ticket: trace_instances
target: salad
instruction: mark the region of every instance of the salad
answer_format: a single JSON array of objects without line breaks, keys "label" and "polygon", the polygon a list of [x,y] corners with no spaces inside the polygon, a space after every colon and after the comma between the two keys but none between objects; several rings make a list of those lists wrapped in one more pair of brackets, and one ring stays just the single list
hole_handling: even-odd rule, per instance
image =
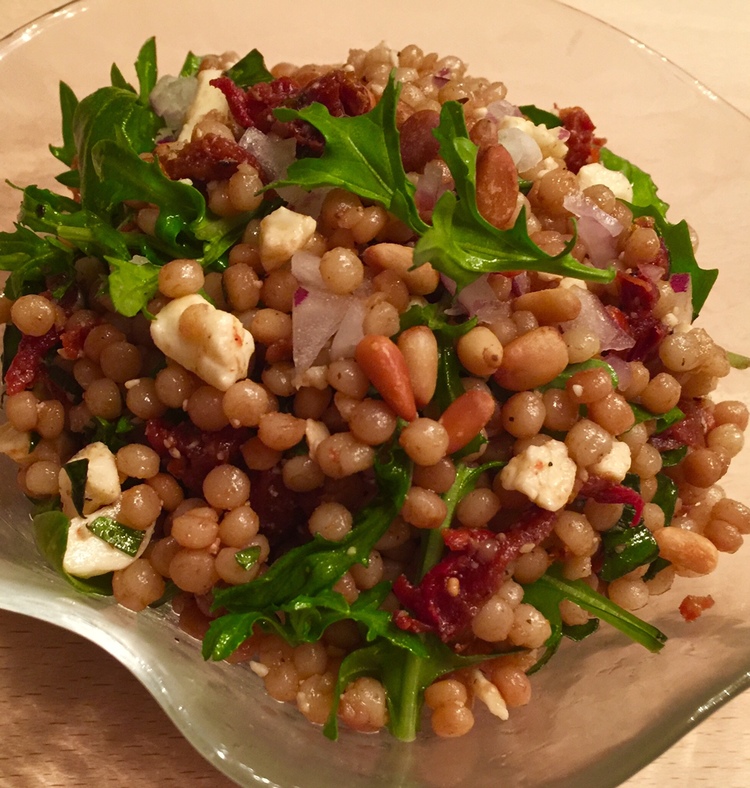
[{"label": "salad", "polygon": [[[694,322],[717,275],[695,262],[696,236],[684,221],[673,224],[650,176],[609,149],[582,107],[548,110],[508,102],[504,84],[469,76],[459,58],[425,54],[420,48],[352,50],[344,65],[266,66],[261,54],[187,57],[178,76],[159,76],[153,39],[137,54],[135,86],[113,65],[110,84],[81,99],[61,83],[62,141],[50,151],[63,165],[60,193],[25,185],[15,230],[0,233],[0,264],[9,274],[1,304],[6,423],[0,429],[0,449],[19,464],[18,485],[34,503],[33,534],[48,562],[82,593],[107,594],[134,611],[170,604],[185,631],[202,639],[206,659],[246,661],[275,699],[290,702],[333,738],[340,722],[359,731],[388,730],[403,741],[416,737],[425,704],[437,736],[460,736],[471,730],[477,703],[501,719],[530,700],[533,678],[565,640],[593,636],[601,622],[655,652],[667,637],[636,614],[680,576],[708,575],[750,530],[750,509],[725,495],[719,483],[742,444],[749,411],[740,401],[712,402],[716,381],[747,360],[723,350]],[[684,620],[692,621],[714,603],[708,595],[674,601]]]}]

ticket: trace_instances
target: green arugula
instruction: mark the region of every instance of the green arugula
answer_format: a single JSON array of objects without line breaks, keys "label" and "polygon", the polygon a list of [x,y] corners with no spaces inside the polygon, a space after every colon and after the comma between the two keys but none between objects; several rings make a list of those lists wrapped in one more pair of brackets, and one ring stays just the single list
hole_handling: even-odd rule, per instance
[{"label": "green arugula", "polygon": [[619,384],[619,379],[614,369],[605,361],[593,358],[583,362],[571,364],[561,373],[551,381],[543,386],[539,387],[539,391],[543,392],[551,388],[560,389],[565,388],[567,382],[571,377],[579,372],[600,368],[605,370],[611,377],[613,389],[616,389]]},{"label": "green arugula", "polygon": [[624,514],[620,522],[602,534],[603,556],[603,563],[599,575],[604,581],[609,582],[621,577],[639,567],[652,562],[658,555],[659,550],[658,545],[652,534],[646,526],[642,524],[631,526],[623,520],[628,516]]},{"label": "green arugula", "polygon": [[669,427],[685,418],[684,412],[676,406],[663,414],[656,415],[638,405],[633,403],[629,403],[635,417],[635,424],[651,421],[655,421],[655,425],[654,434],[661,433]]},{"label": "green arugula", "polygon": [[72,166],[76,153],[73,130],[73,117],[79,101],[69,85],[61,81],[59,85],[59,100],[61,112],[63,144],[59,146],[50,145],[49,149],[53,156],[69,167]]},{"label": "green arugula", "polygon": [[[608,623],[636,642],[653,652],[660,651],[667,639],[666,635],[657,629],[593,590],[585,583],[579,580],[574,581],[564,580],[560,566],[554,566],[544,575],[533,583],[524,586],[524,600],[538,608],[545,616],[549,613],[553,627],[560,612],[553,612],[565,598],[573,602],[594,616]],[[562,632],[553,628],[553,632],[547,643],[547,648],[558,648]],[[549,659],[542,656],[543,664]]]},{"label": "green arugula", "polygon": [[89,595],[109,596],[112,594],[111,573],[86,579],[78,578],[66,572],[62,566],[67,544],[68,532],[70,525],[70,519],[59,511],[46,511],[36,515],[33,519],[33,531],[35,542],[40,553],[54,570],[79,592]]},{"label": "green arugula", "polygon": [[99,442],[104,443],[114,454],[129,441],[125,438],[134,428],[133,424],[126,416],[121,416],[115,421],[108,420],[101,417],[94,417],[93,422],[93,430],[86,432],[86,443],[92,443]]},{"label": "green arugula", "polygon": [[178,75],[180,77],[194,77],[198,72],[201,64],[203,60],[202,56],[197,55],[191,51],[189,51],[186,56]]},{"label": "green arugula", "polygon": [[226,76],[230,78],[238,86],[245,89],[261,82],[270,82],[274,79],[270,71],[266,68],[263,56],[257,49],[253,49],[226,72]]},{"label": "green arugula", "polygon": [[563,126],[562,122],[558,116],[548,111],[541,109],[536,106],[531,104],[518,106],[518,108],[523,114],[527,118],[536,125],[544,125],[549,129]]},{"label": "green arugula", "polygon": [[108,281],[109,293],[116,311],[127,317],[132,317],[140,312],[153,297],[158,289],[158,279],[159,267],[150,263],[144,258],[135,257],[130,260],[122,260],[108,256],[104,258],[109,262],[111,272]]},{"label": "green arugula", "polygon": [[376,461],[375,472],[379,492],[375,499],[358,513],[351,531],[341,541],[333,542],[319,536],[279,557],[263,576],[245,584],[218,590],[215,594],[215,608],[225,608],[230,614],[242,614],[245,619],[219,617],[213,621],[204,644],[205,658],[222,659],[229,648],[236,648],[244,637],[238,641],[238,625],[250,626],[257,620],[271,621],[279,610],[286,610],[300,598],[318,598],[321,593],[324,604],[330,604],[329,592],[342,575],[355,563],[366,563],[374,545],[386,531],[400,510],[410,485],[411,475],[411,464],[401,449],[391,447]]},{"label": "green arugula", "polygon": [[84,516],[85,492],[89,462],[87,458],[83,458],[78,460],[69,461],[63,467],[71,483],[71,500],[76,510],[80,516]]},{"label": "green arugula", "polygon": [[600,161],[608,169],[621,172],[627,177],[633,187],[633,202],[628,204],[635,217],[647,216],[654,219],[655,228],[667,247],[671,261],[670,273],[690,273],[692,288],[693,318],[698,316],[718,275],[718,269],[702,269],[698,264],[694,254],[688,226],[685,219],[673,225],[665,218],[669,205],[659,198],[657,194],[658,189],[650,175],[627,160],[618,156],[606,148],[600,150]]},{"label": "green arugula", "polygon": [[358,678],[365,676],[377,677],[384,684],[389,715],[388,728],[395,737],[406,742],[413,741],[419,729],[424,690],[440,676],[457,669],[486,661],[488,655],[460,656],[433,635],[416,636],[424,645],[429,658],[415,658],[414,654],[385,639],[379,639],[371,646],[358,649],[346,656],[342,662],[334,691],[334,701],[330,715],[324,727],[324,734],[330,739],[336,739],[338,734],[337,712],[339,699],[348,684]]},{"label": "green arugula", "polygon": [[750,368],[750,357],[737,353],[729,351],[726,351],[727,358],[732,368],[742,370]]},{"label": "green arugula", "polygon": [[455,192],[445,192],[438,201],[433,214],[433,226],[423,233],[415,248],[414,265],[428,262],[455,281],[458,288],[464,287],[483,273],[505,270],[534,270],[608,283],[614,276],[614,270],[594,268],[581,264],[569,254],[575,243],[575,236],[560,254],[552,256],[545,253],[530,239],[526,227],[525,210],[521,211],[513,227],[508,230],[498,230],[480,215],[476,201],[476,168],[478,148],[469,139],[462,106],[456,102],[448,102],[442,106],[439,126],[433,132],[440,143],[440,155],[449,167],[455,183]]},{"label": "green arugula", "polygon": [[288,169],[286,178],[269,185],[267,189],[288,185],[297,185],[307,189],[330,186],[343,188],[365,199],[380,203],[417,233],[423,233],[428,227],[420,218],[414,200],[415,187],[406,177],[400,154],[399,136],[396,126],[396,107],[401,86],[391,79],[375,107],[368,114],[352,117],[333,117],[322,104],[316,103],[299,110],[280,108],[273,112],[282,121],[304,120],[314,126],[324,136],[326,144],[321,157],[296,160]]},{"label": "green arugula", "polygon": [[87,528],[94,534],[112,546],[130,556],[135,556],[140,548],[145,535],[145,531],[133,529],[120,523],[111,517],[100,516],[87,524]]},{"label": "green arugula", "polygon": [[238,550],[235,554],[235,560],[239,566],[246,570],[252,568],[259,560],[261,552],[260,546],[256,545],[244,549]]}]

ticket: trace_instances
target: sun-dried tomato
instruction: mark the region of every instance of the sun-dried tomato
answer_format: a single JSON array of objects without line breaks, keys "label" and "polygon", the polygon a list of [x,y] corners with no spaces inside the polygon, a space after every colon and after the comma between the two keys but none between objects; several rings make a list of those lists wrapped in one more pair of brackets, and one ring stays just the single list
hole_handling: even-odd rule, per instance
[{"label": "sun-dried tomato", "polygon": [[668,328],[652,312],[659,298],[659,290],[653,281],[638,271],[629,273],[618,272],[617,281],[619,288],[619,308],[628,323],[628,331],[635,340],[635,344],[630,349],[614,353],[629,361],[647,361],[654,356],[661,342],[668,333]]},{"label": "sun-dried tomato", "polygon": [[591,499],[598,503],[617,504],[623,504],[631,506],[635,511],[630,525],[635,526],[640,522],[645,504],[641,495],[631,488],[604,478],[591,474],[578,492],[578,497]]},{"label": "sun-dried tomato", "polygon": [[255,157],[235,141],[216,134],[207,134],[203,137],[188,142],[175,153],[169,153],[160,159],[162,165],[168,176],[173,180],[187,178],[202,183],[214,180],[226,180],[234,174],[241,163],[248,162],[260,171],[260,167]]},{"label": "sun-dried tomato", "polygon": [[686,446],[693,448],[701,448],[706,446],[706,434],[715,427],[715,418],[711,412],[700,399],[685,398],[680,400],[677,407],[684,413],[685,417],[658,434],[653,435],[650,440],[651,444],[661,452],[673,450]]},{"label": "sun-dried tomato", "polygon": [[679,606],[679,611],[685,621],[692,622],[701,616],[704,611],[709,609],[714,606],[715,600],[709,595],[705,596],[687,595],[683,600]]},{"label": "sun-dried tomato", "polygon": [[577,173],[583,165],[599,161],[600,152],[605,140],[594,135],[595,127],[587,112],[580,107],[563,108],[558,112],[564,128],[570,132],[570,136],[567,141],[568,151],[565,160],[567,168],[572,172]]},{"label": "sun-dried tomato", "polygon": [[192,494],[202,495],[203,481],[208,472],[218,465],[225,463],[236,463],[240,458],[240,447],[250,436],[249,430],[244,428],[238,429],[228,426],[218,431],[208,432],[201,430],[191,422],[184,421],[174,425],[162,418],[148,420],[145,429],[145,435],[150,445],[166,462],[166,470],[183,483]]},{"label": "sun-dried tomato", "polygon": [[501,586],[507,565],[517,557],[526,545],[537,545],[551,533],[556,514],[533,506],[525,516],[508,531],[498,534],[486,529],[466,528],[447,529],[443,535],[444,541],[451,552],[426,574],[419,584],[414,587],[403,574],[394,583],[393,590],[400,603],[411,612],[399,611],[394,616],[394,622],[402,629],[418,632],[433,631],[445,642],[454,641],[467,632],[472,620],[480,608]]},{"label": "sun-dried tomato", "polygon": [[23,335],[20,340],[16,354],[10,364],[5,377],[6,392],[9,396],[22,392],[34,386],[44,369],[44,356],[59,343],[59,332],[54,326],[49,332],[39,337]]},{"label": "sun-dried tomato", "polygon": [[300,88],[294,81],[287,77],[282,77],[267,83],[258,83],[245,90],[236,85],[229,77],[223,76],[212,80],[210,84],[224,93],[234,120],[243,128],[254,127],[265,133],[269,132],[276,121],[272,111],[279,107],[294,106],[294,101],[299,94]]}]

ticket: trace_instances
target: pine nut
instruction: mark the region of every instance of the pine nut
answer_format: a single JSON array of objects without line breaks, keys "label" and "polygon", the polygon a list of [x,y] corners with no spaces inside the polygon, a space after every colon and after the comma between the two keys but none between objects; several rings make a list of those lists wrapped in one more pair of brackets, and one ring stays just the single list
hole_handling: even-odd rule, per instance
[{"label": "pine nut", "polygon": [[379,335],[367,335],[358,343],[355,353],[355,359],[372,384],[396,414],[408,421],[414,420],[417,415],[415,399],[407,365],[403,355],[395,343],[385,336]]},{"label": "pine nut", "polygon": [[506,149],[499,143],[482,149],[478,156],[476,174],[476,191],[477,207],[480,213],[491,225],[504,230],[510,226],[515,212],[519,190],[518,185],[518,174],[512,158]]},{"label": "pine nut", "polygon": [[446,453],[451,454],[466,446],[481,430],[495,413],[495,401],[491,394],[481,389],[471,389],[452,402],[441,416],[439,421],[445,428],[449,436],[449,443]]},{"label": "pine nut", "polygon": [[533,313],[540,325],[550,325],[575,319],[581,311],[581,302],[572,289],[559,288],[529,292],[518,297],[512,302],[513,311],[529,311]]},{"label": "pine nut", "polygon": [[504,388],[514,391],[533,389],[551,381],[567,367],[569,361],[567,347],[563,339],[555,328],[548,326],[542,326],[528,332],[513,340],[505,346],[502,364],[493,377]]},{"label": "pine nut", "polygon": [[456,345],[456,350],[461,364],[474,375],[485,377],[492,375],[500,366],[503,358],[503,347],[496,335],[487,326],[477,326],[460,337]]},{"label": "pine nut", "polygon": [[407,367],[417,406],[421,408],[428,404],[434,395],[437,381],[438,361],[438,349],[437,342],[433,333],[427,326],[414,326],[404,331],[398,338],[397,345],[404,357]]},{"label": "pine nut", "polygon": [[700,534],[675,527],[666,527],[655,531],[654,536],[659,546],[660,556],[673,563],[677,567],[701,575],[708,574],[716,568],[718,561],[718,550],[710,540]]}]

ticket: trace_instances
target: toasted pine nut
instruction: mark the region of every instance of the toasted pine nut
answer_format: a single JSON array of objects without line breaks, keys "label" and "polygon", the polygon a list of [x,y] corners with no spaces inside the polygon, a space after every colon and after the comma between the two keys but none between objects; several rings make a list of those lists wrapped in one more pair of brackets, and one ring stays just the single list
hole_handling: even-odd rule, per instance
[{"label": "toasted pine nut", "polygon": [[439,282],[439,273],[428,263],[424,263],[417,268],[413,268],[413,248],[393,243],[380,243],[369,247],[362,253],[362,258],[367,265],[377,270],[391,270],[397,273],[403,280],[412,294],[419,295],[426,295],[434,291]]},{"label": "toasted pine nut", "polygon": [[476,173],[476,191],[477,207],[481,215],[491,224],[501,230],[509,227],[515,212],[519,190],[518,183],[518,174],[512,157],[500,143],[481,149],[478,157]]},{"label": "toasted pine nut", "polygon": [[502,364],[495,374],[495,379],[502,387],[514,391],[529,390],[548,383],[564,370],[569,361],[567,347],[562,337],[554,327],[543,326],[532,330],[514,339],[505,346]]},{"label": "toasted pine nut", "polygon": [[437,341],[432,331],[426,326],[419,325],[406,329],[398,338],[397,345],[404,357],[407,367],[417,406],[421,408],[428,404],[434,395],[437,381],[438,361],[438,350]]},{"label": "toasted pine nut", "polygon": [[503,357],[503,346],[495,334],[485,326],[476,326],[458,339],[456,349],[460,362],[472,374],[485,377],[491,375],[500,367]]},{"label": "toasted pine nut", "polygon": [[459,397],[446,408],[439,420],[448,433],[450,439],[446,453],[451,454],[466,446],[481,430],[492,417],[495,411],[495,401],[491,394],[481,389],[471,389]]},{"label": "toasted pine nut", "polygon": [[395,343],[385,336],[379,335],[367,335],[358,343],[355,353],[355,359],[372,384],[396,414],[408,421],[414,420],[417,415],[415,399],[407,365],[403,355]]},{"label": "toasted pine nut", "polygon": [[716,568],[718,561],[718,550],[710,540],[698,533],[681,529],[677,527],[664,527],[653,533],[659,547],[660,556],[671,562],[678,568],[701,575],[708,574]]},{"label": "toasted pine nut", "polygon": [[518,297],[511,303],[514,311],[525,310],[533,313],[540,325],[550,325],[574,319],[578,316],[581,310],[581,302],[573,289],[557,287],[552,289],[529,292]]}]

